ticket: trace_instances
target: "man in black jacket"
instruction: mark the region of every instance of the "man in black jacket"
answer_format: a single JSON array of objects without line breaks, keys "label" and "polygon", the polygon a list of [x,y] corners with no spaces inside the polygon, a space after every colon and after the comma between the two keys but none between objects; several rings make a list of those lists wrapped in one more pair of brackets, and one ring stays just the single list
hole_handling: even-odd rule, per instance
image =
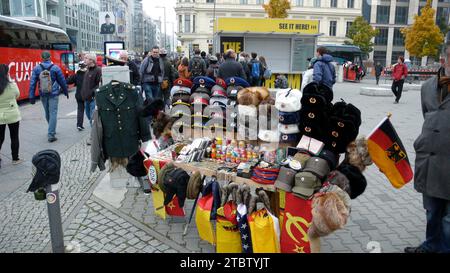
[{"label": "man in black jacket", "polygon": [[76,91],[75,96],[77,103],[77,128],[80,132],[81,131],[85,129],[83,126],[84,116],[85,105],[81,95],[81,90],[83,83],[84,76],[87,70],[87,67],[83,60],[79,64],[79,70],[74,75],[70,76],[67,80],[67,84],[74,84],[75,87],[76,85]]},{"label": "man in black jacket", "polygon": [[240,77],[244,79],[245,80],[247,80],[244,70],[242,66],[239,62],[236,61],[236,54],[234,50],[230,49],[228,50],[227,50],[224,56],[225,60],[225,62],[220,65],[219,68],[218,77],[224,79],[226,79],[232,77]]},{"label": "man in black jacket", "polygon": [[160,52],[160,58],[164,65],[165,74],[163,79],[163,83],[161,85],[161,90],[163,94],[163,98],[165,103],[169,105],[170,105],[169,99],[170,97],[170,91],[172,87],[172,84],[175,79],[174,77],[175,73],[175,70],[168,57],[167,56],[167,50],[163,48]]},{"label": "man in black jacket", "polygon": [[122,61],[129,67],[130,71],[130,83],[136,86],[139,85],[140,85],[140,75],[139,70],[135,62],[129,60],[129,56],[127,51],[125,50],[124,50],[120,52],[119,59]]}]

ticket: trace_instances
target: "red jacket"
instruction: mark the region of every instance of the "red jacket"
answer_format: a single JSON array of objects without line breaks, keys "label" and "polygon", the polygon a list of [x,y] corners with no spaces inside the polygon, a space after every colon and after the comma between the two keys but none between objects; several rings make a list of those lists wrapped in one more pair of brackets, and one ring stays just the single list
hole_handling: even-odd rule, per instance
[{"label": "red jacket", "polygon": [[408,72],[407,65],[398,63],[394,65],[392,72],[392,76],[395,81],[401,80],[403,75],[405,79],[407,76]]}]

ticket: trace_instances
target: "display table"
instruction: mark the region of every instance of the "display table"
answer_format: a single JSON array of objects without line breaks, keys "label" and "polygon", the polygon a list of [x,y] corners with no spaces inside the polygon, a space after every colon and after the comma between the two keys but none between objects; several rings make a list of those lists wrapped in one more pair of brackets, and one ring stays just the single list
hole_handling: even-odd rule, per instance
[{"label": "display table", "polygon": [[[178,162],[173,161],[175,166],[183,169],[188,172],[199,171],[202,175],[207,176],[218,176],[218,169],[223,166],[220,163],[211,161],[193,162],[188,163]],[[230,182],[234,182],[242,184],[246,184],[253,187],[262,188],[267,191],[276,192],[276,189],[274,185],[266,185],[257,183],[250,179],[239,177],[234,173]]]}]

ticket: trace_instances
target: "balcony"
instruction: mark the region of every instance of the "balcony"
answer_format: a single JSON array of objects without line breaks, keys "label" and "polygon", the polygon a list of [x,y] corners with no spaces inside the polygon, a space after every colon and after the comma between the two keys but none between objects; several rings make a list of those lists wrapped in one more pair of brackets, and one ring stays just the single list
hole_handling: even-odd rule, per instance
[{"label": "balcony", "polygon": [[60,24],[60,18],[58,16],[52,15],[48,15],[48,20],[51,25],[54,25],[59,26]]}]

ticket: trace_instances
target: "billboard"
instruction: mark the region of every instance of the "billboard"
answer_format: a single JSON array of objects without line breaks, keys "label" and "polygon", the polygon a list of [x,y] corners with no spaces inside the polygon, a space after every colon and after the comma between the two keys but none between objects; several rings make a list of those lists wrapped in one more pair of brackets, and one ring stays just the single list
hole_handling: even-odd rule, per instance
[{"label": "billboard", "polygon": [[112,11],[110,12],[99,12],[99,14],[100,34],[109,35],[114,35],[116,32],[116,18],[113,12]]},{"label": "billboard", "polygon": [[225,52],[229,49],[232,49],[238,54],[244,51],[244,38],[242,37],[232,37],[222,36],[224,37],[220,37],[220,52],[224,53]]},{"label": "billboard", "polygon": [[260,18],[234,18],[224,17],[217,20],[216,32],[240,33],[244,32],[257,33],[281,33],[304,34],[319,34],[319,20],[306,20],[284,19]]}]

